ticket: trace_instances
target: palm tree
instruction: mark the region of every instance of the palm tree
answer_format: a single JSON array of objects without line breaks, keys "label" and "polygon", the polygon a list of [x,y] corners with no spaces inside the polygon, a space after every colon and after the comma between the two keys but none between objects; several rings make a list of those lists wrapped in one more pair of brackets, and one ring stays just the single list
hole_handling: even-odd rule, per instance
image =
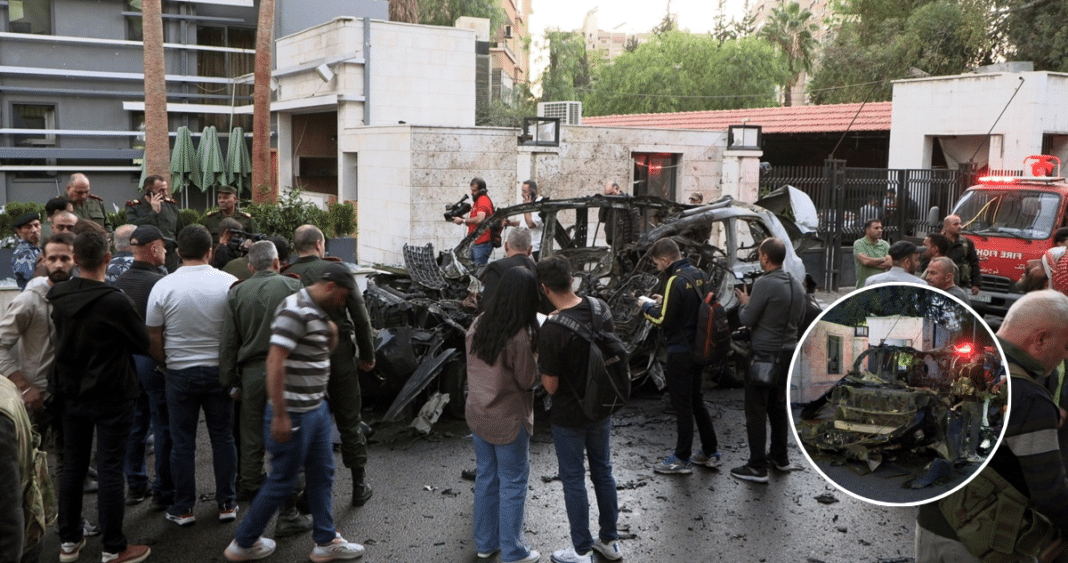
[{"label": "palm tree", "polygon": [[169,129],[167,111],[167,93],[166,89],[163,28],[161,12],[161,0],[142,0],[142,22],[145,102],[145,170],[147,175],[160,175],[166,178],[170,173]]},{"label": "palm tree", "polygon": [[792,106],[792,90],[802,73],[811,71],[812,59],[817,43],[814,35],[819,29],[818,25],[810,22],[812,14],[809,10],[801,8],[798,2],[793,2],[772,9],[771,16],[759,32],[759,36],[778,48],[785,59],[790,77],[784,88],[784,106]]},{"label": "palm tree", "polygon": [[418,23],[419,4],[418,0],[389,0],[389,17],[390,21],[410,23]]},{"label": "palm tree", "polygon": [[273,35],[275,12],[275,0],[260,0],[257,28],[254,76],[253,105],[253,142],[251,159],[252,169],[252,177],[251,182],[253,202],[275,202],[278,198],[278,189],[271,181],[270,139],[271,129],[270,119],[272,52]]}]

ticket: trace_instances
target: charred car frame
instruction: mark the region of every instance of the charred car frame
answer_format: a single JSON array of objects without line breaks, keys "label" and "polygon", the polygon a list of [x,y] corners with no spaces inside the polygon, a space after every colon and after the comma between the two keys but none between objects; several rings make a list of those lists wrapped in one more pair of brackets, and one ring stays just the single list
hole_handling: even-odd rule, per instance
[{"label": "charred car frame", "polygon": [[[613,312],[616,332],[627,345],[635,384],[651,379],[661,388],[664,383],[655,328],[638,313],[637,297],[654,293],[662,281],[648,253],[655,240],[670,236],[695,266],[708,273],[718,296],[736,324],[738,303],[733,290],[761,273],[757,247],[769,235],[791,241],[790,222],[761,207],[724,197],[707,205],[685,205],[655,197],[596,196],[525,203],[497,210],[454,248],[435,257],[432,245],[404,247],[405,268],[382,268],[369,278],[365,297],[373,325],[377,330],[378,381],[366,381],[365,394],[375,401],[394,400],[385,418],[392,418],[428,388],[451,395],[447,410],[462,415],[466,382],[464,335],[475,315],[473,296],[480,290],[479,274],[470,257],[471,243],[494,224],[534,212],[544,220],[540,257],[565,256],[571,263],[578,295],[594,295],[608,302]],[[606,240],[602,211],[627,213],[636,208],[640,224],[636,240]],[[804,265],[790,244],[784,268],[804,280]],[[740,381],[732,365],[724,369],[724,381]]]}]

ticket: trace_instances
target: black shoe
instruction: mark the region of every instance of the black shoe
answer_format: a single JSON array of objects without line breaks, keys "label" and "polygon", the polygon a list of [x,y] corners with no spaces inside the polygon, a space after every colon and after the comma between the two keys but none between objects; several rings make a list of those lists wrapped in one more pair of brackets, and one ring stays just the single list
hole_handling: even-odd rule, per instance
[{"label": "black shoe", "polygon": [[173,499],[169,498],[164,498],[158,495],[153,495],[152,499],[149,506],[149,510],[153,512],[162,512],[168,509],[173,503]]},{"label": "black shoe", "polygon": [[94,467],[90,466],[88,468],[88,474],[87,472],[88,477],[94,479],[94,480],[98,479],[98,475],[97,471]]},{"label": "black shoe", "polygon": [[371,487],[365,483],[361,482],[354,485],[354,489],[352,503],[354,507],[362,507],[373,497],[373,491]]},{"label": "black shoe", "polygon": [[125,503],[126,505],[131,506],[139,504],[145,500],[150,495],[150,491],[147,488],[143,489],[138,489],[130,488],[127,493]]},{"label": "black shoe", "polygon": [[297,510],[293,509],[285,513],[280,512],[277,519],[274,537],[277,538],[287,537],[307,532],[313,528],[312,520],[307,516],[301,514]]},{"label": "black shoe", "polygon": [[768,458],[771,464],[771,467],[780,472],[789,472],[794,470],[795,468],[790,464],[788,460],[783,461],[779,461],[769,458]]},{"label": "black shoe", "polygon": [[87,476],[84,482],[83,487],[83,493],[94,493],[98,492],[99,488],[98,481],[94,478]]},{"label": "black shoe", "polygon": [[759,468],[753,468],[747,464],[742,466],[731,469],[730,473],[732,477],[748,481],[760,483],[768,483],[769,479],[767,469]]},{"label": "black shoe", "polygon": [[461,471],[461,478],[465,480],[475,481],[477,476],[477,471],[473,469],[465,469]]}]

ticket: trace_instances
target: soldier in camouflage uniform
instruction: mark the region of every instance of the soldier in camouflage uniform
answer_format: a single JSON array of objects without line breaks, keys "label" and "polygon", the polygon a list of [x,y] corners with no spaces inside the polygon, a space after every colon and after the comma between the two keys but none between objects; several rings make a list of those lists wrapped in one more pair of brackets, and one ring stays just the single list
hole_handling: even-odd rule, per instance
[{"label": "soldier in camouflage uniform", "polygon": [[206,215],[201,223],[211,232],[213,239],[213,246],[218,246],[220,237],[220,224],[223,219],[230,218],[237,220],[241,225],[243,230],[248,233],[257,233],[257,227],[254,219],[248,214],[238,210],[236,206],[238,199],[236,188],[228,186],[220,186],[217,190],[217,201],[219,209]]},{"label": "soldier in camouflage uniform", "polygon": [[114,230],[108,220],[104,206],[103,199],[90,193],[90,183],[87,177],[81,173],[75,173],[71,177],[66,189],[68,199],[72,205],[72,212],[81,220],[91,220],[104,228],[110,234]]},{"label": "soldier in camouflage uniform", "polygon": [[961,218],[956,215],[949,215],[944,219],[942,234],[948,238],[950,243],[945,255],[957,265],[959,277],[955,277],[956,285],[971,291],[972,295],[977,295],[980,289],[981,281],[981,273],[978,256],[973,242],[961,234],[963,227]]},{"label": "soldier in camouflage uniform", "polygon": [[33,276],[41,250],[38,246],[40,242],[41,225],[38,213],[27,213],[18,217],[13,225],[20,240],[12,257],[12,269],[17,284],[20,290],[24,289],[29,281]]},{"label": "soldier in camouflage uniform", "polygon": [[[353,478],[353,506],[362,506],[372,497],[373,491],[365,481],[365,469],[367,458],[366,440],[360,430],[362,401],[358,373],[355,361],[358,348],[360,369],[368,371],[374,368],[375,356],[369,316],[360,293],[350,292],[345,309],[327,310],[328,314],[338,327],[339,344],[330,356],[331,368],[328,390],[331,406],[341,437],[341,452],[344,465],[351,469]],[[332,262],[338,262],[338,258],[325,258],[325,239],[321,231],[313,225],[304,225],[295,230],[294,247],[299,257],[294,263],[283,269],[283,273],[298,275],[305,287],[319,280],[325,267]]]},{"label": "soldier in camouflage uniform", "polygon": [[126,217],[127,223],[135,225],[151,225],[157,227],[163,235],[166,243],[166,267],[169,272],[173,272],[178,268],[179,260],[177,253],[177,234],[184,226],[178,213],[177,202],[170,198],[170,194],[167,182],[162,176],[152,175],[145,178],[144,185],[144,197],[126,202]]}]

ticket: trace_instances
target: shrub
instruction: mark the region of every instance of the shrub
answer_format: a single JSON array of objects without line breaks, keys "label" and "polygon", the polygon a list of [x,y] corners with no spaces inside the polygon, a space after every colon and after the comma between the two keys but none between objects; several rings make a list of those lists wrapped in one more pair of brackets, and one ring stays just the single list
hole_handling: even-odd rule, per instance
[{"label": "shrub", "polygon": [[356,226],[356,222],[355,209],[351,204],[343,202],[336,202],[330,204],[328,212],[334,236],[339,237],[347,237],[354,233]]},{"label": "shrub", "polygon": [[197,210],[189,208],[183,208],[185,209],[180,209],[178,213],[180,222],[184,225],[191,225],[200,223],[202,216]]},{"label": "shrub", "polygon": [[269,235],[279,235],[291,241],[296,228],[304,224],[316,225],[329,237],[330,217],[327,212],[300,197],[302,192],[298,189],[290,191],[281,196],[277,203],[252,203],[245,207],[244,211],[254,217],[260,232]]},{"label": "shrub", "polygon": [[119,209],[121,210],[111,213],[106,213],[109,222],[113,228],[118,228],[118,227],[127,223],[125,209]]}]

